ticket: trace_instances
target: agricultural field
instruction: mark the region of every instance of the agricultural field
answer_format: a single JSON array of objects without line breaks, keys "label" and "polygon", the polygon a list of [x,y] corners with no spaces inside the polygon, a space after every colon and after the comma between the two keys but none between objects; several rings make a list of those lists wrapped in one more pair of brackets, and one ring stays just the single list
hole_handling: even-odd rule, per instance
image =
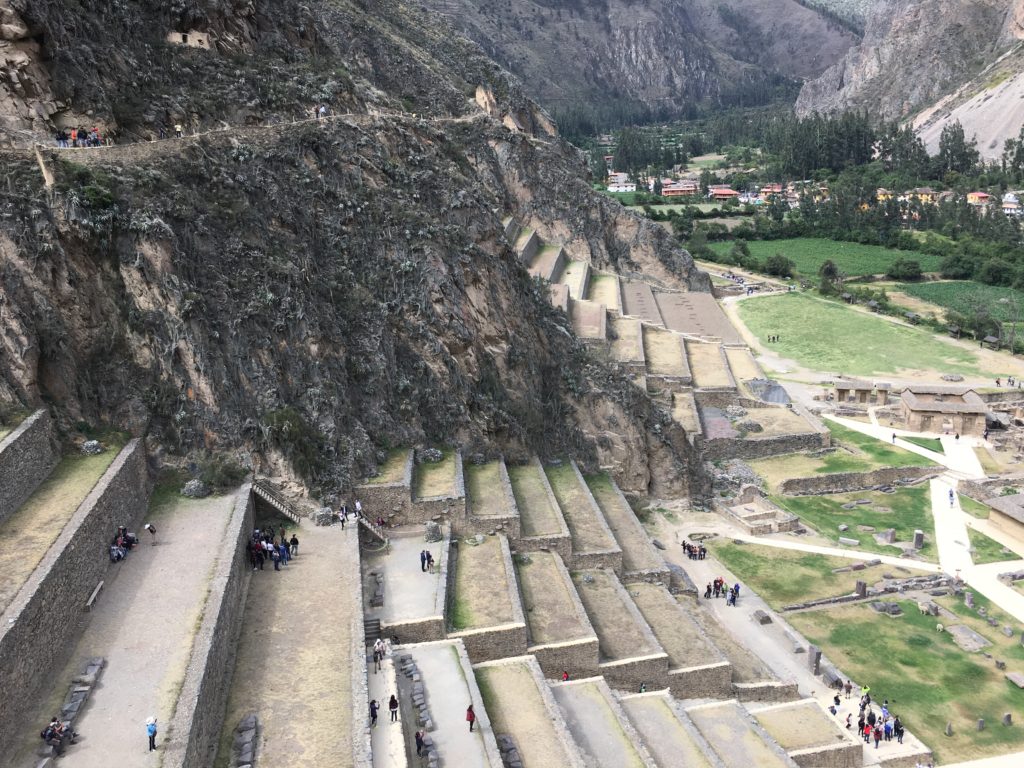
[{"label": "agricultural field", "polygon": [[[963,314],[967,314],[980,306],[986,308],[995,319],[1004,322],[1019,322],[1024,320],[1024,291],[1003,287],[992,286],[972,281],[936,281],[919,283],[899,284],[898,289],[907,294],[943,308]],[[1017,300],[1015,309],[1012,301]]]},{"label": "agricultural field", "polygon": [[[917,252],[889,249],[879,246],[829,240],[824,238],[796,238],[765,241],[752,241],[748,243],[751,255],[762,261],[776,254],[780,254],[793,261],[799,273],[807,277],[816,277],[819,268],[827,260],[832,260],[842,272],[851,277],[884,273],[893,262],[900,258],[917,260],[924,272],[937,271],[941,261],[940,257]],[[733,242],[718,242],[710,244],[711,249],[720,254],[727,254],[733,247]]]},{"label": "agricultural field", "polygon": [[779,334],[780,340],[772,344],[772,351],[780,357],[790,359],[812,371],[840,373],[847,375],[872,376],[915,371],[924,373],[934,378],[946,373],[981,375],[978,358],[973,350],[962,348],[937,337],[926,329],[895,323],[837,302],[828,302],[798,292],[743,301],[737,304],[737,314],[755,336],[764,339],[770,334]]}]

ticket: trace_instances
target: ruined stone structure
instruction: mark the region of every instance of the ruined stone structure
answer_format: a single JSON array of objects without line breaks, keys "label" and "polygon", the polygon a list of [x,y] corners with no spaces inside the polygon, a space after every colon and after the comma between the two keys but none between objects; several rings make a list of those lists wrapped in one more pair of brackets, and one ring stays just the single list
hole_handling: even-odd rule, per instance
[{"label": "ruined stone structure", "polygon": [[981,436],[985,430],[988,407],[972,388],[916,385],[903,389],[901,396],[901,413],[907,430],[918,432],[953,432],[962,435]]}]

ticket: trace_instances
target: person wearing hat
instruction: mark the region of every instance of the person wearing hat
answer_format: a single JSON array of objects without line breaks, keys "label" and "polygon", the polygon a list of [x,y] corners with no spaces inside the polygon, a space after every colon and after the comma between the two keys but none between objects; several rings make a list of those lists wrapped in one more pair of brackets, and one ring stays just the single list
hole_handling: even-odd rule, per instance
[{"label": "person wearing hat", "polygon": [[153,751],[157,749],[156,743],[157,729],[157,717],[149,717],[146,722],[146,730],[149,742],[149,751]]}]

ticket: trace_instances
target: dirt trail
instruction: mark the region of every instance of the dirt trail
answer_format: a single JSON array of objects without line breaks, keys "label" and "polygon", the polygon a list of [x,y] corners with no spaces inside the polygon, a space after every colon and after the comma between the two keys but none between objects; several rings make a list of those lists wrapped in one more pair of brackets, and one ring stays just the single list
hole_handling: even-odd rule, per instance
[{"label": "dirt trail", "polygon": [[268,564],[262,572],[254,573],[250,584],[217,766],[227,766],[232,731],[244,715],[255,711],[262,727],[257,751],[259,764],[279,768],[348,765],[353,751],[351,722],[352,678],[354,667],[349,657],[352,610],[360,610],[361,598],[358,562],[346,562],[342,556],[342,538],[357,536],[357,526],[321,528],[304,519],[297,533],[300,543],[299,555],[278,573]]}]

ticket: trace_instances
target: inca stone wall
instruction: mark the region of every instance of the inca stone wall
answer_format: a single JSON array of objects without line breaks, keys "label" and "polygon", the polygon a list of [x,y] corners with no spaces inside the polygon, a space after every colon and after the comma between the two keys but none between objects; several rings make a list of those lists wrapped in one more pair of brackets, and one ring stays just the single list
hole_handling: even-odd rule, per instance
[{"label": "inca stone wall", "polygon": [[811,432],[757,439],[723,438],[699,441],[705,461],[712,461],[722,459],[741,459],[748,460],[804,451],[813,451],[829,447],[830,441],[828,433]]},{"label": "inca stone wall", "polygon": [[40,409],[27,418],[0,443],[0,523],[17,510],[50,473],[60,460],[60,447],[55,432],[53,422],[47,410]]},{"label": "inca stone wall", "polygon": [[812,477],[787,479],[780,484],[780,493],[787,495],[814,495],[842,493],[872,489],[878,486],[897,485],[906,485],[939,475],[943,468],[934,466],[924,467],[889,467],[862,473],[836,473],[819,475]]},{"label": "inca stone wall", "polygon": [[59,665],[68,644],[75,635],[85,603],[110,566],[108,545],[119,524],[132,528],[146,510],[151,489],[144,447],[139,439],[134,439],[124,448],[80,506],[0,619],[0,691],[8,692],[0,698],[0,733],[12,734],[34,726],[21,721],[25,713],[24,702],[36,696],[53,668]]},{"label": "inca stone wall", "polygon": [[733,697],[732,676],[732,665],[726,661],[694,667],[670,669],[668,673],[669,687],[673,696],[680,699],[710,698],[725,699]]}]

